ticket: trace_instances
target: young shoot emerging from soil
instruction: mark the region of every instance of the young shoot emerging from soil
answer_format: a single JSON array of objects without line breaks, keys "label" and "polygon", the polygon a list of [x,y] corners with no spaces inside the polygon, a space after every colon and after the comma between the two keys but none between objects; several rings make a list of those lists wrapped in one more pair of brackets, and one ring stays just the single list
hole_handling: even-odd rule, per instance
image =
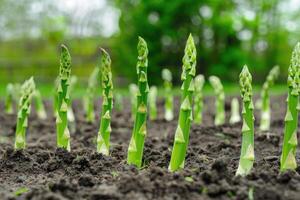
[{"label": "young shoot emerging from soil", "polygon": [[267,77],[262,89],[261,96],[262,105],[261,109],[261,113],[260,130],[263,131],[268,131],[270,128],[271,113],[270,106],[270,100],[269,91],[270,87],[274,84],[275,78],[276,80],[279,75],[279,66],[276,66],[272,68]]},{"label": "young shoot emerging from soil", "polygon": [[26,144],[26,132],[28,125],[28,115],[30,114],[31,106],[31,101],[33,94],[35,90],[35,84],[32,76],[30,79],[26,80],[23,84],[21,88],[22,93],[19,102],[18,109],[17,122],[16,129],[15,148],[16,150],[23,149],[25,148]]},{"label": "young shoot emerging from soil", "polygon": [[38,118],[43,120],[47,118],[47,113],[46,113],[44,105],[42,99],[40,92],[37,88],[34,93],[35,107]]},{"label": "young shoot emerging from soil", "polygon": [[127,162],[128,164],[132,164],[140,168],[142,165],[142,161],[144,145],[144,141],[146,136],[147,129],[146,125],[147,117],[147,101],[149,90],[148,82],[147,78],[148,56],[148,51],[147,44],[143,38],[139,37],[139,41],[137,46],[138,54],[137,68],[138,80],[137,106],[135,119],[133,131],[128,149]]},{"label": "young shoot emerging from soil", "polygon": [[14,113],[13,102],[13,98],[14,100],[13,96],[14,88],[13,84],[9,83],[10,84],[7,84],[6,88],[6,92],[5,107],[5,112],[8,114],[12,114]]},{"label": "young shoot emerging from soil", "polygon": [[285,124],[283,144],[281,157],[280,162],[280,171],[291,170],[296,169],[297,165],[295,157],[297,145],[298,143],[297,139],[298,117],[298,112],[300,108],[299,102],[300,80],[299,75],[300,77],[300,43],[297,44],[293,51],[290,65],[288,71],[288,76],[287,83],[288,87],[287,108],[285,119]]},{"label": "young shoot emerging from soil", "polygon": [[249,174],[253,166],[254,160],[254,117],[253,113],[254,107],[252,99],[252,77],[246,65],[245,65],[242,70],[242,71],[239,76],[239,79],[241,95],[243,103],[242,118],[243,116],[242,137],[242,141],[241,152],[238,169],[237,170],[236,175],[247,176],[245,175]]},{"label": "young shoot emerging from soil", "polygon": [[203,94],[202,90],[205,82],[204,76],[202,75],[197,75],[195,78],[195,87],[194,104],[194,123],[200,125],[202,122],[203,103]]},{"label": "young shoot emerging from soil", "polygon": [[101,67],[102,95],[102,108],[100,116],[101,116],[100,123],[100,128],[98,132],[97,143],[97,152],[105,155],[109,155],[110,142],[111,124],[111,118],[113,103],[113,86],[111,68],[111,60],[109,54],[103,49],[101,49],[102,56],[101,59]]},{"label": "young shoot emerging from soil", "polygon": [[231,102],[231,116],[229,122],[232,124],[236,124],[234,123],[240,122],[241,118],[240,115],[239,102],[237,98],[233,98]]},{"label": "young shoot emerging from soil", "polygon": [[87,92],[87,94],[84,100],[85,104],[86,117],[86,121],[91,123],[95,121],[95,120],[94,102],[96,90],[98,82],[99,70],[100,72],[99,67],[95,67],[89,78]]},{"label": "young shoot emerging from soil", "polygon": [[172,74],[170,70],[168,69],[163,69],[162,72],[162,77],[164,81],[164,85],[165,103],[165,118],[168,122],[169,121],[173,120],[174,117],[173,112],[173,104],[172,87]]},{"label": "young shoot emerging from soil", "polygon": [[[75,117],[74,112],[72,107],[71,96],[69,96],[69,104],[68,109],[67,116],[69,123],[70,133],[74,133],[76,130]],[[72,94],[78,79],[77,76],[73,75],[70,78],[69,84],[70,82],[69,89],[68,87],[69,94]]]},{"label": "young shoot emerging from soil", "polygon": [[216,126],[221,125],[225,123],[225,95],[224,91],[223,86],[219,78],[215,76],[210,76],[209,79],[209,81],[213,88],[216,96],[215,104],[216,108],[215,117],[214,123]]},{"label": "young shoot emerging from soil", "polygon": [[123,110],[123,99],[121,94],[119,93],[118,92],[115,96],[114,100],[115,100],[114,106],[115,104],[115,109],[120,112],[121,111]]},{"label": "young shoot emerging from soil", "polygon": [[192,104],[194,88],[194,82],[193,78],[195,77],[196,69],[196,49],[192,35],[190,34],[186,44],[184,55],[182,60],[183,64],[182,69],[181,79],[183,82],[181,89],[182,90],[181,103],[179,117],[178,125],[175,134],[174,142],[169,169],[172,172],[184,168],[184,163],[189,141],[189,135],[191,123],[193,119],[192,112]]},{"label": "young shoot emerging from soil", "polygon": [[149,116],[151,120],[153,120],[157,119],[157,108],[156,104],[157,98],[157,92],[158,94],[157,88],[156,86],[152,86],[150,87],[149,96]]},{"label": "young shoot emerging from soil", "polygon": [[63,148],[69,151],[70,151],[70,133],[68,127],[68,121],[67,114],[70,103],[70,90],[69,92],[71,69],[71,57],[68,50],[66,46],[62,45],[61,48],[60,69],[57,91],[56,119],[57,139],[57,145],[59,148]]},{"label": "young shoot emerging from soil", "polygon": [[132,120],[134,120],[136,115],[137,102],[138,86],[135,84],[133,83],[129,85],[130,100],[131,104],[131,116]]}]

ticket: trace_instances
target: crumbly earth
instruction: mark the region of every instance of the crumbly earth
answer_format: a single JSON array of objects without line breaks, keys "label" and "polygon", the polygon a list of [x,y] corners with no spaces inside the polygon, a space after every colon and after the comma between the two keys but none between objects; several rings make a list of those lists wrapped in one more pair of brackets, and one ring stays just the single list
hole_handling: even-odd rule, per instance
[{"label": "crumbly earth", "polygon": [[[133,123],[131,119],[129,100],[124,99],[124,108],[122,112],[114,111],[112,116],[111,155],[106,157],[95,152],[96,147],[95,143],[98,127],[98,115],[97,122],[92,124],[85,122],[84,113],[81,102],[77,99],[73,103],[73,108],[76,115],[76,127],[71,139],[71,153],[67,152],[61,149],[56,149],[56,141],[55,120],[52,116],[51,101],[45,101],[49,117],[47,120],[38,120],[33,109],[29,122],[27,150],[21,151],[14,151],[13,146],[16,115],[8,115],[1,112],[0,119],[0,199],[39,199],[48,200],[85,199],[89,200],[102,199],[142,199],[201,199],[252,199],[259,200],[300,199],[300,169],[279,174],[279,162],[284,124],[283,120],[285,115],[285,96],[273,96],[272,101],[272,124],[270,133],[262,133],[258,131],[259,111],[256,111],[255,162],[254,168],[251,174],[244,178],[235,176],[240,152],[241,136],[241,123],[231,125],[227,123],[222,126],[213,126],[214,106],[214,97],[205,97],[205,105],[203,125],[193,125],[190,134],[190,142],[184,170],[174,173],[170,173],[167,168],[170,157],[177,120],[179,100],[175,100],[175,119],[169,123],[163,119],[163,101],[159,99],[158,106],[159,115],[157,120],[148,122],[148,130],[144,153],[144,167],[140,170],[126,164],[127,149]],[[230,115],[230,96],[226,101],[226,119],[228,123]],[[100,102],[96,102],[96,106],[99,114]],[[0,106],[3,112],[3,101]],[[299,164],[300,157],[296,157]]]}]

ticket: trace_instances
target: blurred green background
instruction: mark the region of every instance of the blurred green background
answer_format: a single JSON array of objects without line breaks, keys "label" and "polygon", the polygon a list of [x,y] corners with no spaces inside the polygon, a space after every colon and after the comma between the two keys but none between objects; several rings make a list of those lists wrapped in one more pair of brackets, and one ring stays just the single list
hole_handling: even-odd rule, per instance
[{"label": "blurred green background", "polygon": [[213,74],[219,76],[225,84],[234,85],[238,80],[238,75],[243,65],[247,64],[254,77],[254,84],[261,84],[271,67],[278,64],[281,69],[280,83],[285,83],[292,48],[300,38],[300,4],[300,0],[165,0],[42,0],[0,0],[0,82],[2,86],[9,82],[20,82],[33,75],[39,84],[52,85],[58,73],[59,61],[59,45],[64,42],[69,48],[72,58],[72,73],[78,76],[81,84],[85,84],[89,75],[95,66],[99,64],[99,47],[103,47],[111,53],[113,73],[117,87],[126,86],[137,79],[135,69],[137,53],[136,48],[137,38],[140,34],[148,42],[149,54],[149,84],[161,84],[161,69],[167,67],[173,72],[175,85],[180,83],[181,63],[185,42],[189,33],[193,34],[197,47],[197,72],[208,76]]}]

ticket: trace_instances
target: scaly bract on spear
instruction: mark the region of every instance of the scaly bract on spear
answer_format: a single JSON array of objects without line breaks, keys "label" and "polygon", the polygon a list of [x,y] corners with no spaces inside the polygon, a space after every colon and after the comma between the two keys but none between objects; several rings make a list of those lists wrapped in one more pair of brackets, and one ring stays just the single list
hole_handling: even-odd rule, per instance
[{"label": "scaly bract on spear", "polygon": [[138,83],[137,106],[133,131],[128,148],[127,161],[128,164],[133,164],[139,168],[142,166],[142,162],[144,145],[144,141],[146,136],[147,130],[146,122],[147,120],[147,104],[149,89],[147,76],[148,58],[148,50],[146,41],[143,38],[139,37],[139,41],[137,46],[138,54],[138,59],[136,69],[137,71]]},{"label": "scaly bract on spear", "polygon": [[184,168],[184,163],[189,141],[189,136],[191,123],[193,119],[192,112],[192,107],[194,87],[194,82],[193,78],[195,77],[196,69],[196,49],[192,35],[190,34],[187,41],[184,53],[184,56],[182,60],[183,64],[182,69],[181,79],[183,82],[181,89],[182,90],[181,103],[178,124],[176,129],[174,141],[173,148],[171,156],[171,160],[169,164],[169,170],[173,172],[174,171]]},{"label": "scaly bract on spear", "polygon": [[105,155],[109,155],[110,144],[111,122],[111,118],[113,103],[113,85],[111,69],[111,60],[109,54],[103,49],[101,49],[102,54],[101,61],[101,66],[102,96],[102,108],[100,116],[101,116],[100,123],[100,128],[98,132],[97,143],[97,152]]},{"label": "scaly bract on spear", "polygon": [[290,65],[288,71],[288,76],[287,83],[288,87],[287,108],[285,119],[284,137],[283,142],[282,152],[280,160],[280,171],[291,170],[296,169],[297,165],[295,155],[296,157],[296,150],[298,142],[297,138],[298,120],[298,113],[300,109],[299,99],[300,85],[300,43],[297,43],[293,51]]},{"label": "scaly bract on spear", "polygon": [[242,143],[239,164],[236,174],[237,175],[245,176],[245,175],[249,174],[253,166],[255,156],[254,155],[254,117],[253,113],[254,107],[252,97],[252,77],[249,71],[247,66],[245,65],[242,70],[242,71],[239,76],[240,90],[243,104],[242,115],[243,120],[242,131]]}]

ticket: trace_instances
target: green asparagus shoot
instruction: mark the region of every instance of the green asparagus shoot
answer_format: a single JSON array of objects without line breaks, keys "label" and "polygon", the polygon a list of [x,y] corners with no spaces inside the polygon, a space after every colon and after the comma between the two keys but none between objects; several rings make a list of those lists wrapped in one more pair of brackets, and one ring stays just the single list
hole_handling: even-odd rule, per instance
[{"label": "green asparagus shoot", "polygon": [[131,104],[131,117],[134,121],[136,115],[137,101],[138,87],[137,85],[132,83],[132,84],[129,85],[130,100]]},{"label": "green asparagus shoot", "polygon": [[13,98],[15,102],[19,102],[19,101],[21,97],[21,84],[20,83],[17,83],[13,84],[13,92],[14,90],[13,94]]},{"label": "green asparagus shoot", "polygon": [[[74,112],[72,107],[71,98],[69,98],[69,100],[67,116],[69,123],[70,129],[72,128],[71,134],[72,133],[75,131],[75,117]],[[72,94],[73,90],[74,89],[77,82],[77,77],[74,75],[73,74],[70,78],[68,92],[69,90],[69,94]]]},{"label": "green asparagus shoot", "polygon": [[37,115],[39,119],[46,119],[47,117],[47,113],[46,113],[44,105],[42,99],[40,92],[37,88],[34,93],[35,107]]},{"label": "green asparagus shoot", "polygon": [[156,103],[157,99],[157,88],[156,86],[152,86],[150,87],[149,96],[149,116],[151,120],[153,120],[157,119],[157,107]]},{"label": "green asparagus shoot", "polygon": [[85,101],[86,119],[87,122],[91,122],[91,123],[95,121],[95,116],[94,105],[95,95],[97,87],[99,74],[99,67],[95,67],[89,78],[88,84],[87,93]]},{"label": "green asparagus shoot", "polygon": [[216,96],[215,104],[216,108],[214,124],[217,126],[219,125],[223,125],[225,122],[225,95],[224,91],[223,86],[219,78],[215,76],[210,76],[209,79],[209,81],[213,88]]},{"label": "green asparagus shoot", "polygon": [[136,68],[138,77],[138,87],[137,102],[136,113],[133,131],[128,149],[127,160],[127,164],[132,164],[140,168],[142,165],[143,152],[144,146],[144,142],[146,135],[147,129],[146,125],[147,117],[147,107],[148,103],[147,102],[149,90],[148,82],[147,78],[148,56],[148,50],[146,41],[143,38],[139,37],[139,41],[137,46],[138,54],[138,59]]},{"label": "green asparagus shoot", "polygon": [[123,109],[123,99],[121,94],[119,93],[118,92],[115,96],[115,102],[114,106],[115,104],[115,109],[118,111],[122,111]]},{"label": "green asparagus shoot", "polygon": [[101,59],[101,63],[102,89],[102,99],[103,99],[102,103],[102,107],[100,123],[100,128],[98,132],[97,143],[97,152],[105,155],[109,155],[110,142],[111,124],[111,118],[113,103],[113,86],[111,68],[111,60],[109,54],[103,49],[101,49],[102,55]]},{"label": "green asparagus shoot", "polygon": [[164,81],[164,87],[165,105],[165,116],[164,116],[167,121],[169,121],[173,120],[174,117],[173,112],[173,104],[172,87],[172,75],[171,71],[167,69],[163,69],[162,72],[162,77]]},{"label": "green asparagus shoot", "polygon": [[236,174],[237,175],[245,176],[245,175],[249,174],[253,166],[254,160],[254,117],[253,113],[254,107],[252,99],[252,77],[246,65],[245,65],[242,70],[242,71],[239,76],[239,79],[241,95],[243,103],[242,118],[243,116],[242,137],[242,142],[241,153],[240,157],[239,164]]},{"label": "green asparagus shoot", "polygon": [[232,125],[233,124],[240,122],[241,120],[239,108],[239,102],[237,98],[233,98],[231,102],[231,116],[229,121]]},{"label": "green asparagus shoot", "polygon": [[70,93],[69,89],[71,82],[70,84],[71,66],[71,57],[68,50],[66,46],[62,45],[61,48],[60,69],[58,84],[57,91],[57,103],[56,107],[57,111],[56,118],[57,140],[57,145],[59,148],[63,148],[69,151],[70,151],[70,133],[68,127],[68,121],[67,114],[70,103]]},{"label": "green asparagus shoot", "polygon": [[295,170],[297,166],[296,157],[295,159],[296,154],[296,150],[298,142],[297,139],[298,117],[298,113],[300,108],[299,102],[300,80],[299,76],[300,74],[300,43],[298,42],[293,51],[290,65],[288,71],[288,76],[287,83],[288,87],[287,108],[285,119],[284,137],[283,142],[282,152],[280,162],[280,171]]},{"label": "green asparagus shoot", "polygon": [[169,170],[173,172],[174,171],[184,168],[184,163],[189,141],[189,135],[191,123],[193,119],[192,112],[192,104],[194,88],[194,83],[193,78],[195,77],[196,69],[196,49],[192,35],[190,33],[185,47],[184,56],[182,60],[183,64],[182,69],[181,79],[183,82],[181,89],[182,90],[181,103],[179,117],[178,125],[176,130],[170,164],[169,165]]},{"label": "green asparagus shoot", "polygon": [[279,66],[274,66],[269,73],[263,86],[261,94],[262,107],[261,108],[261,113],[260,130],[263,131],[268,131],[270,128],[271,113],[270,104],[270,100],[269,91],[270,87],[274,84],[275,78],[276,80],[279,75]]},{"label": "green asparagus shoot", "polygon": [[205,79],[203,75],[200,74],[195,77],[195,86],[194,103],[194,123],[200,125],[202,122],[203,103],[203,94],[202,90],[205,82]]},{"label": "green asparagus shoot", "polygon": [[28,115],[30,114],[31,106],[31,101],[33,94],[35,90],[35,84],[32,76],[30,79],[26,80],[23,84],[21,88],[22,92],[18,107],[17,124],[16,129],[15,148],[16,150],[23,149],[25,148],[26,144],[26,132],[28,125]]},{"label": "green asparagus shoot", "polygon": [[8,85],[7,83],[6,92],[5,107],[5,112],[8,114],[13,114],[14,112],[14,102],[13,104],[14,99],[13,94],[14,96],[13,92],[14,94],[14,88],[13,84],[9,83]]}]

